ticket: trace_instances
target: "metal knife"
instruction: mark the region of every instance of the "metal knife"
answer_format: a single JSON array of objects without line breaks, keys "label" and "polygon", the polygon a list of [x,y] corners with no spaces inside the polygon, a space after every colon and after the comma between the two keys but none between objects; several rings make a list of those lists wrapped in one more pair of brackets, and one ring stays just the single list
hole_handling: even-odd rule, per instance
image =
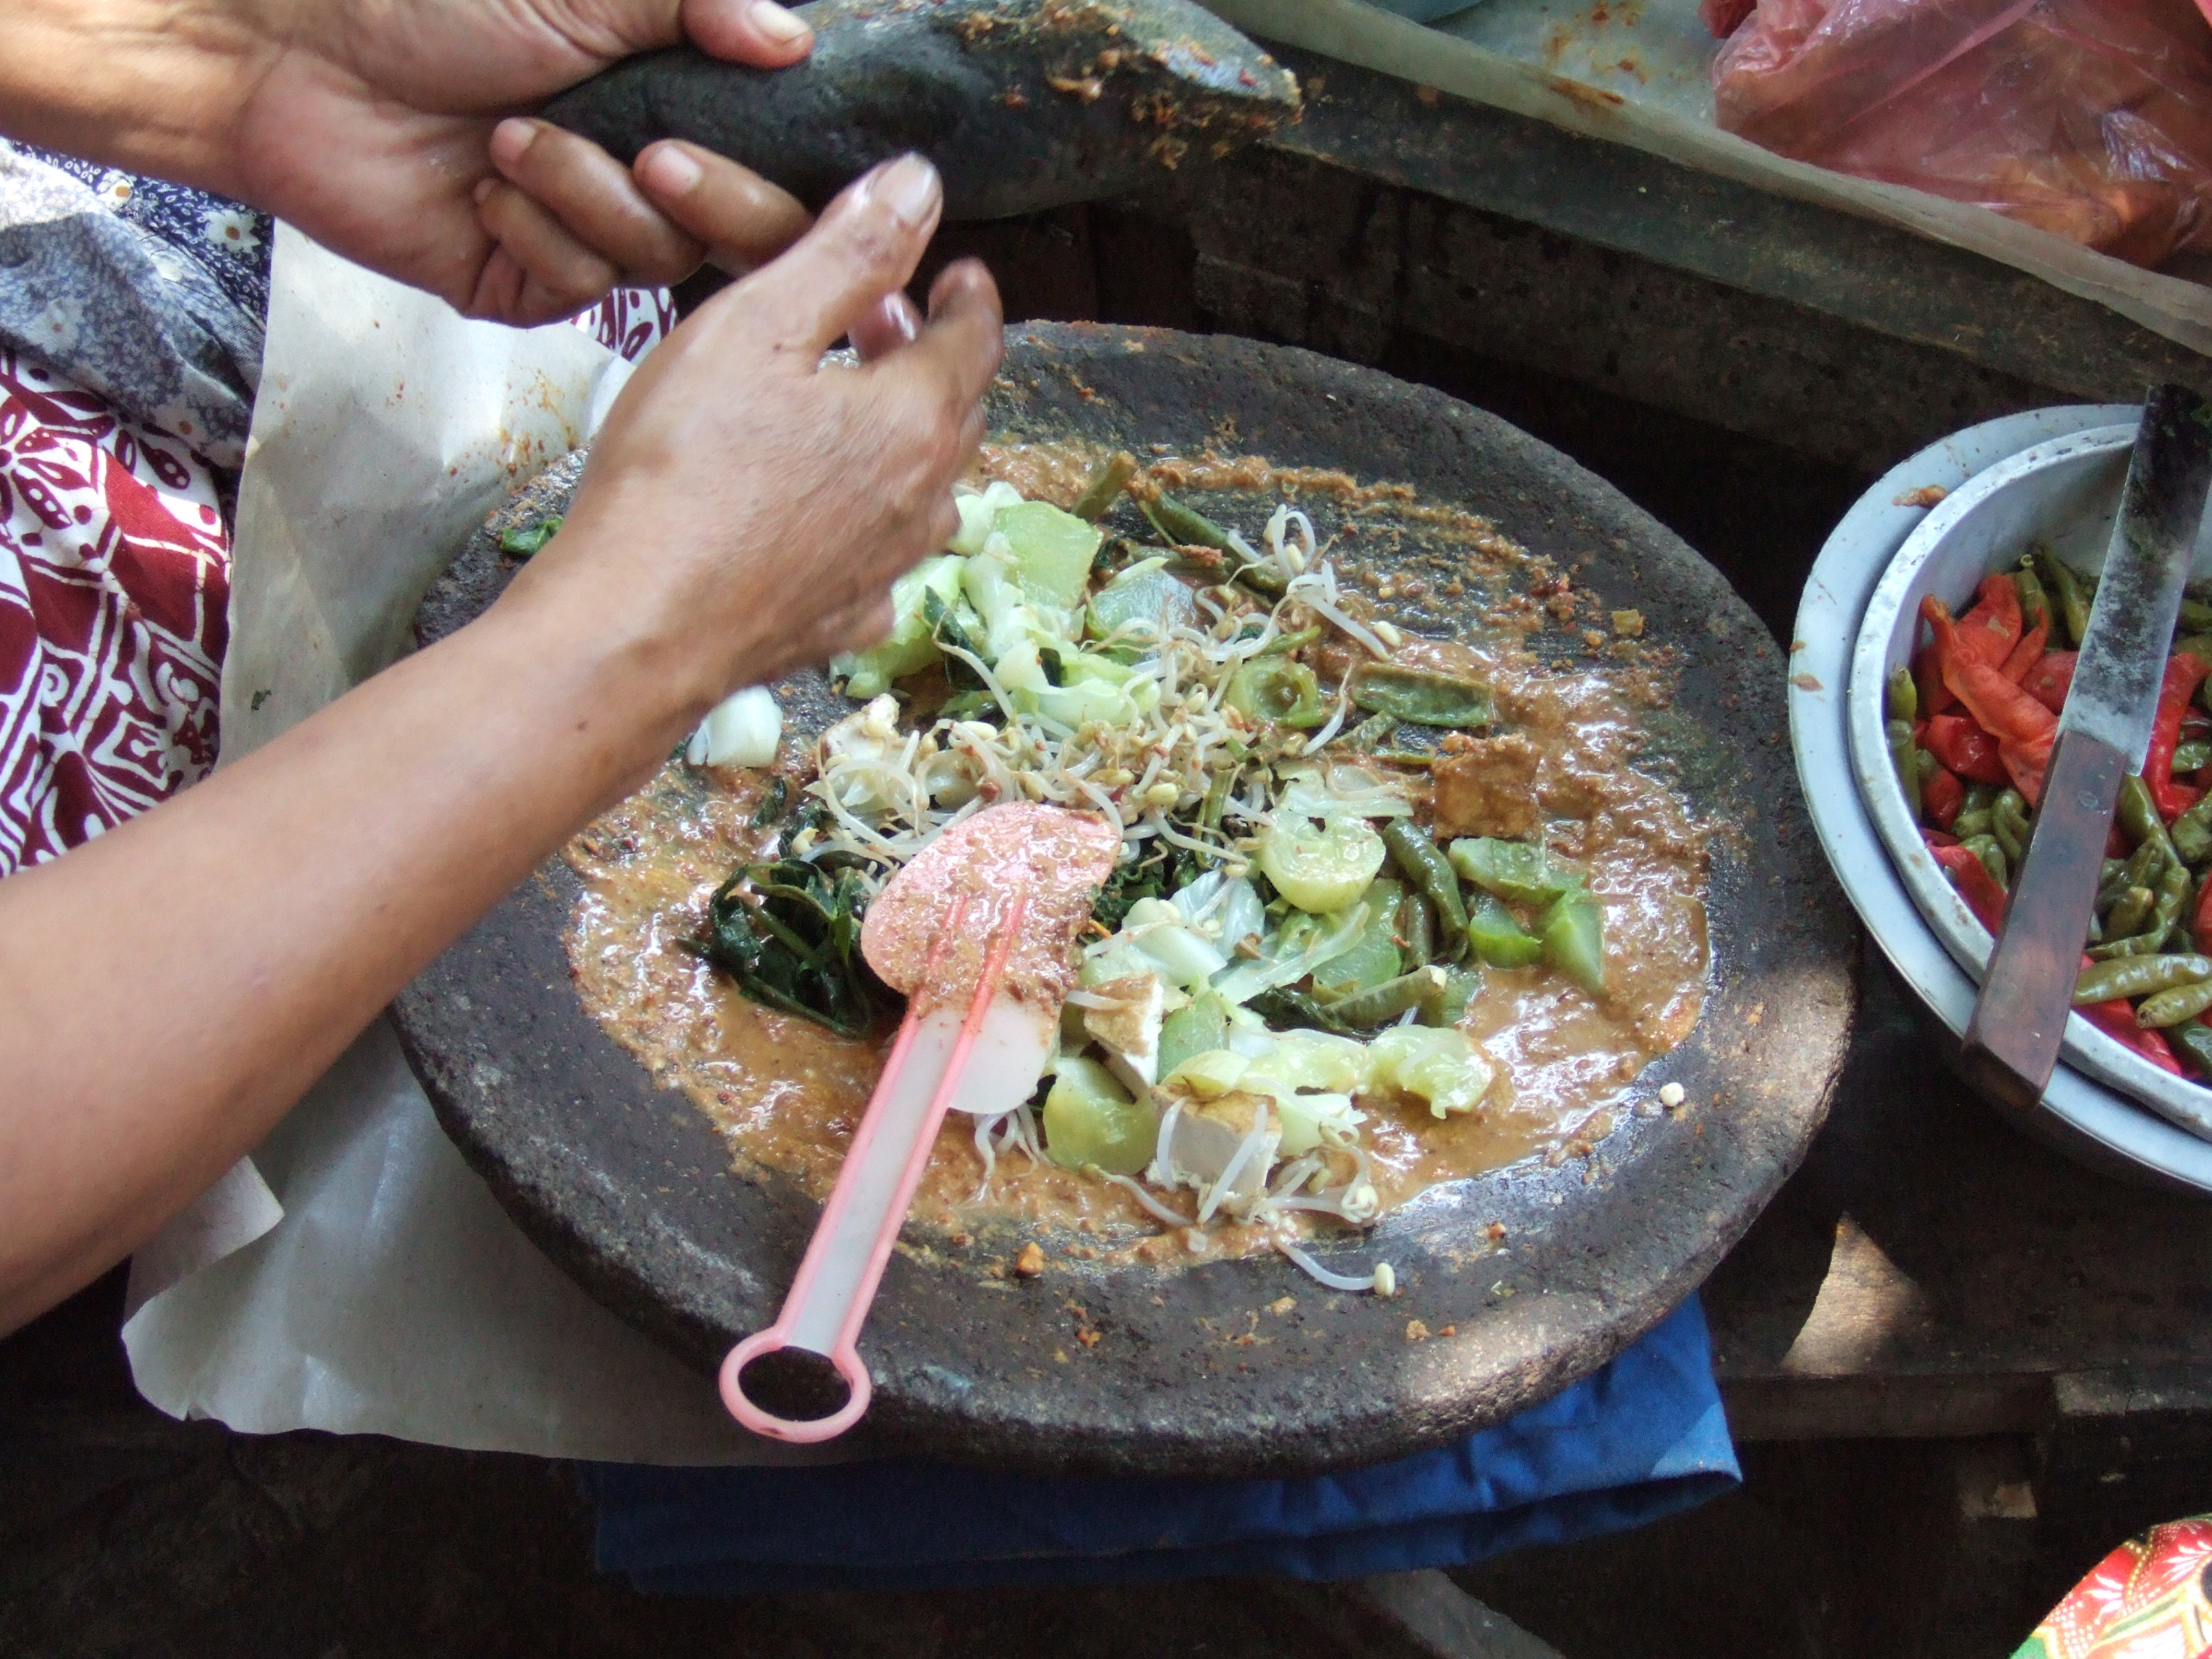
[{"label": "metal knife", "polygon": [[2033,830],[1964,1041],[1966,1065],[1981,1085],[2023,1110],[2039,1103],[2057,1060],[2120,784],[2143,766],[2177,617],[2212,481],[2212,403],[2179,385],[2161,385],[2149,392],[2131,457],[2121,505],[2045,778]]}]

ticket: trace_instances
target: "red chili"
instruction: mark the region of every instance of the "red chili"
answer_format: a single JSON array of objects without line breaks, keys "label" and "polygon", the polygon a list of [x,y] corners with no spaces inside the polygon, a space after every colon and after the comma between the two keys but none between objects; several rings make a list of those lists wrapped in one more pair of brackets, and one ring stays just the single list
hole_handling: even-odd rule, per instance
[{"label": "red chili", "polygon": [[2181,1069],[2160,1030],[2137,1026],[2132,1005],[2123,999],[2078,1008],[2076,1012],[2122,1044],[2171,1073],[2182,1075]]},{"label": "red chili", "polygon": [[2204,883],[2189,927],[2193,941],[2200,945],[2212,942],[2212,879]]},{"label": "red chili", "polygon": [[1997,741],[1964,714],[1945,714],[1930,718],[1920,742],[1946,770],[1966,781],[2003,786],[2013,781],[2002,761]]},{"label": "red chili", "polygon": [[1928,816],[1942,830],[1948,831],[1964,805],[1965,788],[1959,777],[1948,770],[1940,768],[1921,781],[1922,805]]},{"label": "red chili", "polygon": [[1930,845],[1930,854],[1946,872],[1949,880],[1974,915],[1994,936],[2002,931],[2008,895],[1973,854],[1955,844],[1943,847]]},{"label": "red chili", "polygon": [[2008,679],[2018,684],[2042,657],[2048,634],[2047,623],[2040,622],[2023,635],[2002,665],[2001,671]]},{"label": "red chili", "polygon": [[1922,614],[1933,628],[1946,682],[1984,731],[1997,739],[1999,755],[2013,782],[2031,805],[2038,801],[2057,732],[2057,719],[2050,710],[2005,678],[2000,671],[1966,651],[1961,634],[1941,601],[1931,596],[1923,600]]},{"label": "red chili", "polygon": [[2202,793],[2194,787],[2176,782],[2172,775],[2172,760],[2179,739],[2181,726],[2197,686],[2212,669],[2191,654],[2176,653],[2167,659],[2142,776],[2161,817],[2170,823],[2195,803]]},{"label": "red chili", "polygon": [[1923,717],[1940,714],[1954,706],[1957,700],[1943,682],[1941,665],[1934,644],[1921,647],[1912,659],[1911,666],[1918,695],[1919,711]]},{"label": "red chili", "polygon": [[1920,832],[1926,845],[1932,849],[1960,846],[1959,837],[1947,831],[1923,827]]},{"label": "red chili", "polygon": [[1980,586],[1976,605],[1957,621],[1960,645],[1982,661],[1998,667],[2005,664],[2021,639],[2022,622],[2017,586],[2008,574],[2000,574],[1986,577]]},{"label": "red chili", "polygon": [[2018,681],[2022,689],[2055,714],[2062,713],[2078,658],[2076,652],[2046,652]]}]

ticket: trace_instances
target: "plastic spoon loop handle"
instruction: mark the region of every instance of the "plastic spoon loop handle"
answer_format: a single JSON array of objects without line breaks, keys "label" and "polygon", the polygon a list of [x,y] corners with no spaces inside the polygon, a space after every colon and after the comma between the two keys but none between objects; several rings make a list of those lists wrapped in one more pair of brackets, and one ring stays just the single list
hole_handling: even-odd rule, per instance
[{"label": "plastic spoon loop handle", "polygon": [[[919,1041],[943,1009],[917,1014],[918,997],[910,1007],[776,1322],[734,1346],[720,1370],[723,1402],[738,1423],[757,1434],[793,1443],[817,1443],[844,1433],[866,1412],[872,1394],[872,1380],[857,1352],[857,1340],[945,1114],[997,989],[1029,901],[1026,891],[1016,895],[994,940],[970,1004],[947,1051]],[[768,1413],[744,1395],[741,1374],[753,1358],[792,1347],[828,1358],[850,1389],[841,1409],[822,1419],[793,1420]],[[932,949],[929,977],[965,918],[965,898],[953,907]]]}]

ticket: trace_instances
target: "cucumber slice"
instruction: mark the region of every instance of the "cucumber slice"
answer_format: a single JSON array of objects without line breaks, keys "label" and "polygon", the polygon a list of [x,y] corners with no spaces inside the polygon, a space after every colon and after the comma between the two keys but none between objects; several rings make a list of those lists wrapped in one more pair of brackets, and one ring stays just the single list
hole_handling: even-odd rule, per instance
[{"label": "cucumber slice", "polygon": [[1546,962],[1592,995],[1601,996],[1606,994],[1601,909],[1595,899],[1586,892],[1576,891],[1561,895],[1545,914],[1539,928]]},{"label": "cucumber slice", "polygon": [[1503,903],[1486,891],[1478,891],[1469,909],[1468,933],[1473,949],[1482,962],[1498,968],[1529,967],[1545,960],[1543,942],[1527,933]]},{"label": "cucumber slice", "polygon": [[1315,968],[1311,976],[1315,994],[1325,999],[1339,998],[1377,987],[1400,975],[1407,967],[1395,941],[1397,921],[1404,896],[1401,884],[1389,878],[1377,878],[1361,896],[1370,910],[1370,919],[1358,941],[1348,950]]},{"label": "cucumber slice", "polygon": [[1146,560],[1130,568],[1094,594],[1088,605],[1087,629],[1093,638],[1104,639],[1123,629],[1126,639],[1158,640],[1167,629],[1191,621],[1195,614],[1195,602],[1190,587],[1164,568],[1164,560]]},{"label": "cucumber slice", "polygon": [[1553,862],[1542,845],[1474,836],[1452,841],[1446,854],[1455,871],[1466,881],[1505,900],[1534,904],[1547,904],[1564,893],[1582,889],[1582,877],[1570,867]]},{"label": "cucumber slice", "polygon": [[1282,822],[1270,827],[1260,836],[1256,862],[1283,897],[1297,908],[1313,915],[1335,913],[1357,902],[1379,872],[1386,854],[1382,840],[1363,821],[1347,818],[1320,830],[1309,823],[1294,825]]},{"label": "cucumber slice", "polygon": [[1226,1048],[1228,1037],[1227,1009],[1218,996],[1205,993],[1165,1019],[1158,1041],[1158,1064],[1159,1075],[1166,1076],[1196,1054]]},{"label": "cucumber slice", "polygon": [[1129,1176],[1141,1170],[1152,1157],[1158,1126],[1150,1105],[1133,1099],[1102,1063],[1081,1056],[1062,1059],[1042,1114],[1047,1151],[1055,1162],[1072,1170],[1093,1165],[1109,1173]]}]

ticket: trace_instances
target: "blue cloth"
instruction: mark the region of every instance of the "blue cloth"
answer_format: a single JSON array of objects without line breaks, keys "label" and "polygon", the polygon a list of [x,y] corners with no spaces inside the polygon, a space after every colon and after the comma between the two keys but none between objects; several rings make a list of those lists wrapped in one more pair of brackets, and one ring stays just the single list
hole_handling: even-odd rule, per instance
[{"label": "blue cloth", "polygon": [[824,1589],[900,1589],[1007,1583],[1097,1583],[1263,1573],[1317,1580],[1465,1564],[1532,1545],[1567,1542],[1645,1523],[1721,1494],[1741,1479],[1711,1369],[1706,1325],[1694,1297],[1632,1347],[1565,1392],[1455,1446],[1352,1473],[1292,1480],[1054,1479],[903,1460],[801,1468],[673,1469],[611,1465],[587,1466],[585,1480],[598,1508],[597,1564],[648,1592],[702,1595]]}]

